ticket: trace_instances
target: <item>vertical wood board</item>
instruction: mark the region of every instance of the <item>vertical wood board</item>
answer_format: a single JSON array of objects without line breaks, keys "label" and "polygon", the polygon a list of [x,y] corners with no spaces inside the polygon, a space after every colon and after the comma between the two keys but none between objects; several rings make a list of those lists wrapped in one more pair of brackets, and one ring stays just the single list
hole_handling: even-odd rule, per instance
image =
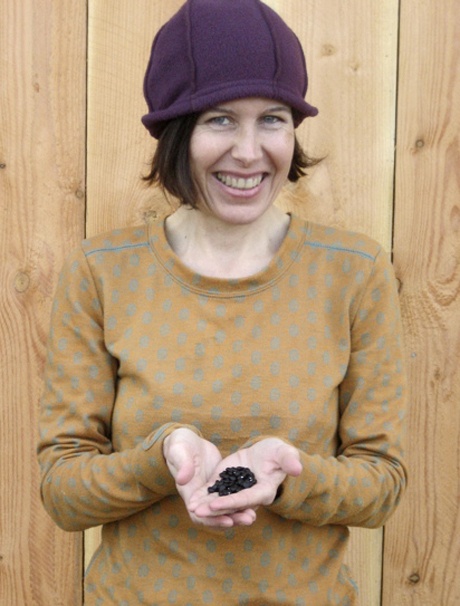
[{"label": "vertical wood board", "polygon": [[84,4],[63,0],[58,3],[46,0],[40,2],[1,0],[2,26],[0,45],[0,366],[3,379],[0,386],[0,425],[1,429],[0,486],[0,603],[5,606],[42,605],[71,605],[81,603],[81,536],[62,533],[46,514],[39,500],[39,477],[36,456],[38,402],[42,390],[43,368],[49,316],[57,273],[70,246],[84,234],[84,171],[86,10]]},{"label": "vertical wood board", "polygon": [[[294,186],[288,185],[280,202],[283,207],[309,219],[366,232],[380,240],[389,251],[391,244],[394,144],[394,129],[398,4],[396,0],[380,3],[354,0],[346,6],[338,0],[323,2],[316,0],[272,0],[266,2],[278,12],[296,32],[306,51],[310,82],[307,99],[320,108],[318,118],[308,120],[299,128],[298,135],[310,156],[327,156],[320,165],[311,171],[311,178]],[[145,214],[164,215],[168,208],[157,190],[146,189],[139,177],[154,148],[154,143],[139,121],[146,109],[142,93],[142,83],[153,37],[161,24],[181,6],[181,0],[168,3],[139,1],[129,4],[122,2],[109,8],[103,0],[89,0],[88,147],[88,200],[87,229],[89,235],[116,227],[141,222]],[[381,567],[381,531],[354,530],[349,560],[369,606],[379,604]],[[98,541],[98,530],[87,533],[86,556],[88,562]]]},{"label": "vertical wood board", "polygon": [[166,3],[160,0],[146,0],[122,1],[110,4],[102,0],[89,0],[88,104],[87,187],[88,198],[87,233],[91,235],[131,224],[142,223],[149,212],[167,213],[168,207],[159,191],[148,189],[141,180],[141,176],[146,174],[156,143],[141,123],[141,117],[148,111],[143,95],[143,80],[154,35],[162,23],[181,6],[183,0],[172,0]]},{"label": "vertical wood board", "polygon": [[455,606],[460,604],[460,582],[458,571],[460,556],[460,489],[459,480],[460,458],[460,376],[458,368],[460,352],[460,73],[458,64],[460,43],[460,2],[456,0],[401,0],[401,51],[399,85],[395,227],[395,265],[400,279],[411,391],[408,449],[409,471],[409,490],[401,507],[386,529],[383,606]]}]

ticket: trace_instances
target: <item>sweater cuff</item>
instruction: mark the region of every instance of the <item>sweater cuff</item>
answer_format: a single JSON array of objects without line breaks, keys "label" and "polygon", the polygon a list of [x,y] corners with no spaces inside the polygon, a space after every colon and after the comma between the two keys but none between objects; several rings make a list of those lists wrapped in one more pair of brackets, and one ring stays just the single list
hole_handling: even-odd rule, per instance
[{"label": "sweater cuff", "polygon": [[164,496],[172,495],[177,493],[175,481],[170,472],[163,454],[163,443],[166,437],[177,429],[184,428],[188,429],[201,436],[196,426],[170,422],[165,424],[145,438],[136,450],[137,452],[137,459],[134,466],[134,473],[137,480],[140,484],[152,492],[159,495]]}]

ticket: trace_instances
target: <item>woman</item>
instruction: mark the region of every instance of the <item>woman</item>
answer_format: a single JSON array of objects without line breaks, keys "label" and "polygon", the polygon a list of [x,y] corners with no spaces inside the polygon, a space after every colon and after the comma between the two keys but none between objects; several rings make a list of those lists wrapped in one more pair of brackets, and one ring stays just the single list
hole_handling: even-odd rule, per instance
[{"label": "woman", "polygon": [[[39,450],[44,505],[59,527],[79,531],[103,523],[102,542],[86,574],[86,604],[234,604],[357,605],[357,589],[343,562],[349,526],[382,526],[399,501],[406,479],[402,448],[405,399],[398,301],[390,263],[378,244],[362,235],[325,228],[284,213],[273,204],[286,180],[296,181],[309,163],[296,141],[295,127],[318,110],[306,103],[307,77],[301,44],[284,22],[260,0],[189,0],[155,37],[144,83],[149,112],[142,122],[159,141],[148,180],[159,184],[183,204],[163,222],[143,228],[128,228],[85,241],[65,264],[56,296],[48,353]],[[256,483],[228,495],[208,491],[228,469],[240,467],[254,476]]]}]

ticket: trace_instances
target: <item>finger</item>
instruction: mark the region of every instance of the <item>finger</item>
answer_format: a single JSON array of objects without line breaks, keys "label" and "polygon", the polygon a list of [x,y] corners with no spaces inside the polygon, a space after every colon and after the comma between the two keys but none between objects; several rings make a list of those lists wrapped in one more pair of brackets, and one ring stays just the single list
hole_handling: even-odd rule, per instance
[{"label": "finger", "polygon": [[220,528],[224,529],[234,527],[235,523],[231,516],[223,515],[199,516],[194,513],[190,513],[190,517],[194,523],[203,526],[209,527]]},{"label": "finger", "polygon": [[176,483],[181,486],[185,485],[190,482],[193,478],[195,473],[195,468],[193,464],[194,463],[189,460],[183,462],[181,467],[177,471],[176,479]]},{"label": "finger", "polygon": [[267,483],[260,483],[252,487],[233,494],[215,498],[209,501],[200,503],[196,508],[195,511],[203,515],[206,510],[210,512],[206,515],[227,514],[231,514],[249,509],[255,509],[260,505],[270,504],[273,500],[275,492],[274,487]]},{"label": "finger", "polygon": [[235,525],[242,526],[248,526],[252,525],[255,521],[257,517],[256,513],[254,509],[248,509],[243,511],[237,512],[231,515],[231,519],[232,518]]},{"label": "finger", "polygon": [[281,468],[287,475],[296,477],[301,473],[303,468],[300,461],[297,457],[287,456],[281,461]]},{"label": "finger", "polygon": [[175,448],[171,450],[170,455],[167,461],[168,465],[175,472],[173,473],[176,483],[179,485],[184,485],[191,481],[195,473],[195,468],[192,457],[190,455],[184,448]]},{"label": "finger", "polygon": [[279,459],[279,465],[281,470],[288,475],[293,476],[298,476],[301,472],[303,468],[301,463],[297,449],[293,449],[289,447],[287,448],[283,448]]},{"label": "finger", "polygon": [[189,512],[191,519],[203,525],[228,528],[235,525],[242,526],[248,526],[254,523],[257,517],[255,509],[251,508],[239,511],[225,512],[225,514],[222,512],[216,513],[210,510],[203,509],[199,515],[195,512]]}]

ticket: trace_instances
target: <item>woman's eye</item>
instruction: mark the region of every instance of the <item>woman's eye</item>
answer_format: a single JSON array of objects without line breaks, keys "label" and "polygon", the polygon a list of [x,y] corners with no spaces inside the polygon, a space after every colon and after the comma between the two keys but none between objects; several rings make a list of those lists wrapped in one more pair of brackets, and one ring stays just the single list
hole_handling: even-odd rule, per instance
[{"label": "woman's eye", "polygon": [[270,125],[274,125],[283,122],[283,120],[280,116],[272,115],[268,115],[263,117],[263,121],[264,123]]},{"label": "woman's eye", "polygon": [[226,126],[230,124],[230,119],[226,116],[214,116],[209,119],[208,122],[209,123],[213,125],[222,126]]}]

